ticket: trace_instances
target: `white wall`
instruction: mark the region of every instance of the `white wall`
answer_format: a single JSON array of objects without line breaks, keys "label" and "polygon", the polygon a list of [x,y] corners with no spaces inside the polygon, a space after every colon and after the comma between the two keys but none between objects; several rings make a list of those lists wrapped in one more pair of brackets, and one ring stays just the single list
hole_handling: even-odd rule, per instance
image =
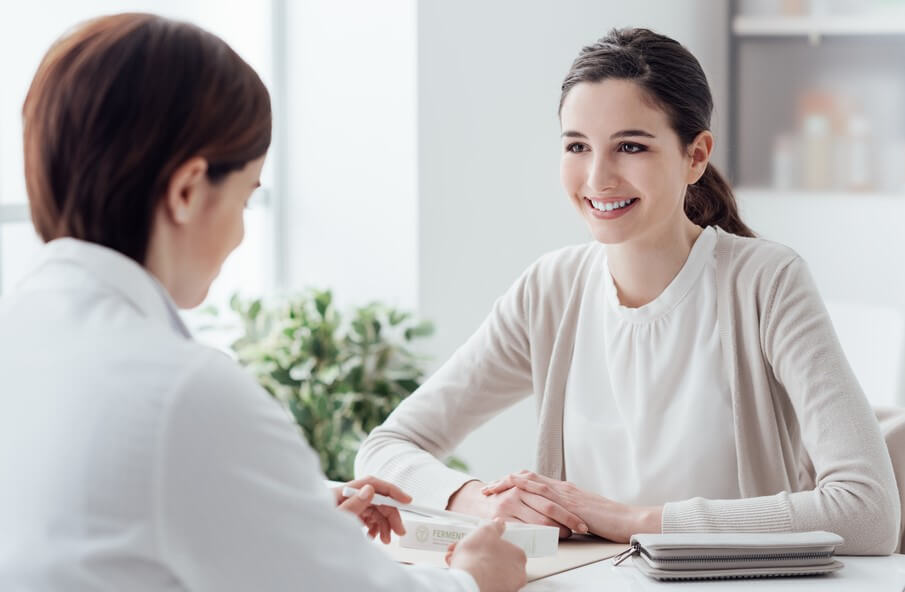
[{"label": "white wall", "polygon": [[807,261],[818,288],[827,304],[847,357],[868,397],[876,405],[905,404],[905,320],[905,233],[902,228],[905,217],[905,200],[901,195],[815,194],[809,196],[797,193],[743,190],[738,193],[742,216],[755,232],[764,237],[792,247]]},{"label": "white wall", "polygon": [[300,0],[287,2],[287,120],[274,126],[287,125],[288,175],[287,218],[288,288],[297,289],[310,285],[334,288],[339,305],[363,303],[375,298],[408,308],[416,306],[416,155],[415,0],[342,0]]},{"label": "white wall", "polygon": [[[474,331],[497,298],[529,263],[546,251],[589,238],[559,185],[559,128],[556,113],[561,82],[579,49],[607,33],[613,26],[646,26],[679,39],[701,60],[713,88],[716,102],[714,129],[719,142],[725,125],[728,55],[726,3],[703,0],[640,0],[630,3],[572,0],[557,2],[513,0],[448,2],[434,0],[418,3],[418,53],[419,231],[418,296],[420,312],[437,323],[438,333],[430,345],[435,364],[443,360]],[[458,451],[478,477],[489,478],[534,465],[535,415],[530,399],[505,412],[468,437]]]}]

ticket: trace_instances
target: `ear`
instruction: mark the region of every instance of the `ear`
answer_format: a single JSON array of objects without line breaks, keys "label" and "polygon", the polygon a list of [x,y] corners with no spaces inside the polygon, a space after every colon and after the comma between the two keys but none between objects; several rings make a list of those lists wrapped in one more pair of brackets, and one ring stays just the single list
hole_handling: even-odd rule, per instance
[{"label": "ear", "polygon": [[171,177],[166,192],[163,203],[169,218],[177,225],[183,225],[192,222],[202,210],[208,188],[206,173],[208,166],[206,159],[199,157],[193,157],[178,167]]},{"label": "ear", "polygon": [[701,131],[688,147],[688,154],[690,161],[686,182],[689,184],[695,184],[703,175],[709,162],[712,152],[714,144],[713,134],[709,130]]}]

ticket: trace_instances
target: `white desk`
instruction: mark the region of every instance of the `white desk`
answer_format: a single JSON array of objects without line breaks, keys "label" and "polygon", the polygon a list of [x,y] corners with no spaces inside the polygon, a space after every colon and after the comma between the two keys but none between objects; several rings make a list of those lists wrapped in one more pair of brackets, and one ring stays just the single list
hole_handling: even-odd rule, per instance
[{"label": "white desk", "polygon": [[846,566],[835,574],[825,576],[689,582],[659,582],[646,577],[634,568],[629,560],[619,566],[613,566],[611,561],[603,561],[574,569],[529,583],[523,590],[529,592],[595,591],[600,592],[692,592],[703,590],[710,592],[736,592],[755,589],[765,592],[805,591],[824,592],[903,592],[905,588],[905,555],[894,555],[887,557],[855,557],[841,556],[837,558]]}]

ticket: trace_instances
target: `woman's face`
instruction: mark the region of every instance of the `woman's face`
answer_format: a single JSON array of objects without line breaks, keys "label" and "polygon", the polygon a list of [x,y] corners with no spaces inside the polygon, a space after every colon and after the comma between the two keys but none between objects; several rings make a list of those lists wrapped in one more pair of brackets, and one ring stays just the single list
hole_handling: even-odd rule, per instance
[{"label": "woman's face", "polygon": [[220,181],[209,185],[202,213],[197,220],[198,226],[192,230],[196,238],[194,248],[195,276],[198,281],[196,289],[196,304],[200,304],[206,296],[211,284],[217,276],[225,259],[244,239],[244,210],[254,190],[260,186],[260,176],[265,157],[263,156],[246,164],[244,168],[230,173]]},{"label": "woman's face", "polygon": [[638,240],[656,240],[675,226],[689,223],[684,211],[684,198],[687,184],[695,182],[701,173],[693,166],[693,159],[669,124],[667,115],[652,103],[637,84],[629,80],[610,79],[593,83],[585,82],[575,85],[566,96],[561,111],[562,140],[561,181],[572,202],[586,221],[595,239],[608,245]]}]

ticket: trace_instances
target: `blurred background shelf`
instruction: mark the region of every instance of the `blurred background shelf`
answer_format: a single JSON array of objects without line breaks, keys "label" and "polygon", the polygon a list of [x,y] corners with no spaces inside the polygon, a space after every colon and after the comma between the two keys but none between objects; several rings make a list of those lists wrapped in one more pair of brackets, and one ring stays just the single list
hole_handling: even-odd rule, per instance
[{"label": "blurred background shelf", "polygon": [[734,17],[732,25],[733,33],[740,36],[846,36],[869,35],[905,35],[905,13],[897,10],[885,13],[862,15],[784,16],[738,15]]},{"label": "blurred background shelf", "polygon": [[812,200],[816,203],[839,202],[850,205],[855,202],[870,204],[877,202],[889,201],[902,204],[905,209],[905,188],[901,191],[877,192],[864,192],[836,190],[809,190],[779,189],[768,186],[738,186],[733,190],[740,200],[804,201]]},{"label": "blurred background shelf", "polygon": [[[905,193],[905,54],[905,0],[736,0],[729,18],[730,90],[730,177],[735,185],[745,187],[773,187],[783,190],[806,190],[861,193]],[[823,43],[812,41],[826,35]]]}]

